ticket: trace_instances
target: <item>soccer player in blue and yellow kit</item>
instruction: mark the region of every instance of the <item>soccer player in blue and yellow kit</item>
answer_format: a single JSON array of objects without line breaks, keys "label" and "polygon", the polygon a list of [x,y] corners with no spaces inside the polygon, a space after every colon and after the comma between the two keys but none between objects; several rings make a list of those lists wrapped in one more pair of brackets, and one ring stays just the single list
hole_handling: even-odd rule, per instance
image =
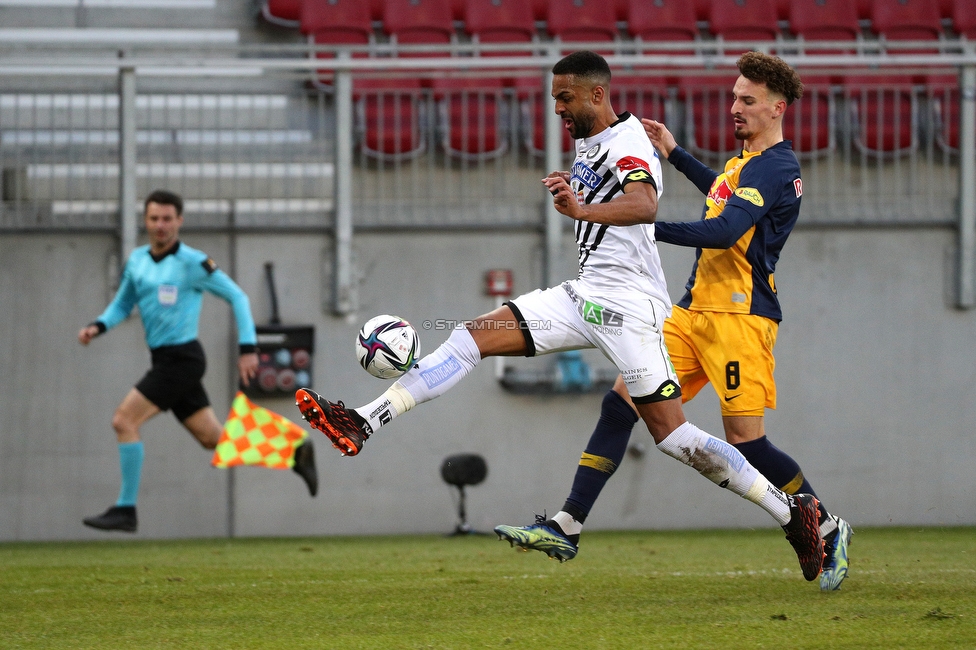
[{"label": "soccer player in blue and yellow kit", "polygon": [[[737,61],[740,74],[734,85],[731,111],[736,138],[743,142],[742,152],[728,161],[722,173],[716,173],[677,145],[671,133],[659,122],[643,119],[645,131],[659,153],[688,178],[706,196],[701,220],[689,223],[655,222],[656,241],[698,248],[686,293],[663,326],[667,349],[678,376],[683,402],[691,399],[709,382],[719,395],[726,439],[772,483],[787,493],[815,493],[795,461],[769,441],[764,428],[764,409],[776,407],[773,349],[782,315],[773,276],[781,250],[798,218],[802,189],[799,164],[789,141],[783,139],[782,120],[787,106],[802,95],[802,84],[796,72],[779,58],[751,51]],[[498,526],[499,536],[528,549],[574,555],[582,526],[599,493],[624,456],[637,416],[619,377],[604,399],[600,420],[582,456],[570,494],[561,511],[551,518],[526,527]],[[830,514],[820,504],[820,523],[827,556],[820,577],[821,590],[838,589],[848,572],[847,548],[853,531],[846,521]]]},{"label": "soccer player in blue and yellow kit", "polygon": [[[245,386],[255,377],[258,366],[255,326],[246,293],[204,253],[179,241],[179,231],[183,223],[183,201],[179,195],[158,189],[148,196],[144,205],[144,218],[149,244],[136,248],[127,260],[119,288],[112,302],[96,320],[78,331],[79,342],[87,346],[92,339],[119,324],[138,306],[153,366],[117,407],[112,422],[117,438],[120,457],[121,485],[118,501],[103,514],[83,519],[84,524],[97,529],[134,532],[137,526],[136,501],[144,454],[139,432],[141,425],[159,413],[170,409],[187,430],[207,449],[215,449],[223,429],[214,412],[202,382],[206,364],[204,351],[197,337],[204,290],[231,303],[237,325],[240,354],[238,368],[241,381]],[[306,442],[295,451],[295,470],[306,482],[313,496],[318,486],[312,447]]]}]

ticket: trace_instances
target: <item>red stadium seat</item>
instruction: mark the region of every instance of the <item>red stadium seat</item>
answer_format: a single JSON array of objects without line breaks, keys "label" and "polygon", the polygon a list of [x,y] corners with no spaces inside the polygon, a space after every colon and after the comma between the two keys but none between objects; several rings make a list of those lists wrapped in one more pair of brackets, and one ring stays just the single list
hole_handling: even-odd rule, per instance
[{"label": "red stadium seat", "polygon": [[781,21],[788,21],[790,14],[790,0],[776,0],[776,11],[777,19]]},{"label": "red stadium seat", "polygon": [[[302,0],[299,28],[300,32],[306,35],[310,44],[318,46],[333,45],[369,45],[373,40],[372,23],[368,7],[365,3],[355,0]],[[331,87],[331,75],[327,73],[313,77],[313,83],[321,87]],[[318,58],[332,58],[332,53],[320,52],[314,55]],[[363,52],[358,56],[366,56]]]},{"label": "red stadium seat", "polygon": [[[440,140],[443,148],[450,155],[466,160],[480,160],[504,154],[508,146],[508,127],[511,120],[508,96],[504,91],[504,86],[511,85],[516,81],[497,77],[479,77],[475,79],[438,79],[433,82],[438,108]],[[535,22],[530,5],[520,0],[467,0],[465,7],[464,31],[476,43],[530,43],[536,40]],[[530,54],[522,50],[485,52],[480,56],[525,56]],[[533,82],[538,86],[538,80],[526,78],[525,83]]]},{"label": "red stadium seat", "polygon": [[[890,41],[905,40],[938,40],[943,33],[938,7],[935,0],[872,0],[871,31]],[[909,53],[903,50],[895,50],[896,53]],[[909,52],[916,55],[920,51],[914,50]]]},{"label": "red stadium seat", "polygon": [[[390,37],[391,41],[400,44],[448,44],[454,42],[454,30],[451,0],[385,0],[383,19],[383,31]],[[446,53],[431,52],[428,56],[446,55]]]},{"label": "red stadium seat", "polygon": [[507,151],[510,119],[509,105],[502,80],[498,78],[477,78],[455,79],[438,79],[433,82],[434,94],[438,110],[438,123],[441,146],[447,154],[463,160],[476,161],[498,157]]},{"label": "red stadium seat", "polygon": [[452,18],[456,21],[464,21],[466,9],[467,4],[466,0],[451,0],[451,12]]},{"label": "red stadium seat", "polygon": [[680,92],[685,101],[685,136],[688,150],[697,155],[727,159],[741,150],[741,143],[734,136],[731,113],[732,97],[731,91],[738,74],[737,70],[729,70],[725,74],[703,77],[683,77],[679,83]]},{"label": "red stadium seat", "polygon": [[550,0],[546,24],[547,31],[553,38],[566,42],[611,42],[617,40],[619,35],[614,9],[604,0]]},{"label": "red stadium seat", "polygon": [[368,0],[369,12],[372,20],[378,22],[382,20],[385,1],[383,0]]},{"label": "red stadium seat", "polygon": [[855,41],[861,38],[861,30],[855,5],[849,0],[790,0],[789,20],[790,30],[795,36],[804,41]]},{"label": "red stadium seat", "polygon": [[976,4],[970,0],[953,0],[951,13],[953,28],[956,33],[971,40],[976,40]]},{"label": "red stadium seat", "polygon": [[[731,114],[733,85],[738,72],[730,70],[726,75],[702,77],[687,77],[681,80],[681,96],[685,102],[685,136],[688,142],[688,150],[696,154],[724,160],[738,153],[743,143],[735,138]],[[835,115],[836,98],[829,78],[825,76],[804,77],[804,95],[787,109],[783,123],[784,138],[792,141],[794,150],[800,158],[824,154],[835,148]]]},{"label": "red stadium seat", "polygon": [[[645,0],[628,0],[627,31],[636,41],[657,43],[668,42],[694,42],[700,37],[693,6],[686,0],[658,0],[652,3]],[[646,51],[647,53],[674,54],[695,54],[692,49],[655,49]]]},{"label": "red stadium seat", "polygon": [[629,0],[615,0],[614,4],[615,10],[615,16],[617,21],[626,21],[629,9]]},{"label": "red stadium seat", "polygon": [[784,138],[792,141],[795,153],[801,158],[815,156],[830,152],[835,148],[835,118],[836,94],[831,84],[831,79],[826,76],[813,76],[803,75],[804,95],[792,104],[785,113],[783,123]]},{"label": "red stadium seat", "polygon": [[529,3],[532,9],[534,19],[538,21],[543,21],[547,20],[548,14],[548,7],[549,3],[548,0],[530,0]]},{"label": "red stadium seat", "polygon": [[856,74],[843,77],[844,96],[848,111],[849,124],[855,147],[864,154],[880,157],[890,157],[910,153],[918,149],[919,95],[911,78],[903,76],[873,76]]},{"label": "red stadium seat", "polygon": [[346,32],[357,35],[353,37],[339,36],[337,41],[343,43],[356,41],[366,43],[373,32],[369,8],[365,3],[355,0],[300,0],[301,12],[299,17],[301,33],[306,34],[324,33],[325,42],[330,42],[328,35],[332,31],[341,34]]},{"label": "red stadium seat", "polygon": [[290,28],[298,28],[300,23],[300,19],[302,7],[302,0],[263,0],[261,8],[261,13],[264,20],[272,24]]},{"label": "red stadium seat", "polygon": [[716,36],[728,41],[759,41],[776,40],[779,35],[775,0],[712,0],[709,31]]},{"label": "red stadium seat", "polygon": [[960,98],[958,77],[954,76],[933,75],[925,79],[929,111],[929,118],[935,143],[943,152],[954,153],[959,150],[960,136]]},{"label": "red stadium seat", "polygon": [[697,21],[710,22],[711,6],[711,0],[691,0],[691,3],[694,9]]},{"label": "red stadium seat", "polygon": [[[427,130],[429,105],[428,96],[423,90],[427,82],[415,77],[385,79],[360,79],[353,84],[357,100],[357,116],[363,154],[383,160],[401,160],[419,156],[427,150]],[[452,13],[452,0],[384,0],[382,26],[391,43],[402,45],[423,44],[451,44],[454,40],[454,29]],[[418,53],[399,53],[398,56],[446,56],[448,51]]]},{"label": "red stadium seat", "polygon": [[[520,88],[519,100],[521,138],[524,146],[529,153],[536,156],[541,156],[545,154],[545,126],[546,113],[554,110],[554,105],[549,93],[539,88],[532,90],[525,88]],[[561,151],[565,153],[573,150],[575,143],[564,128],[561,132]]]},{"label": "red stadium seat", "polygon": [[427,150],[427,99],[419,79],[397,78],[393,79],[358,79],[354,81],[357,138],[363,155],[385,161],[398,161],[417,157]]},{"label": "red stadium seat", "polygon": [[523,0],[467,0],[464,24],[464,31],[477,43],[530,43],[536,40],[536,29],[531,7]]},{"label": "red stadium seat", "polygon": [[669,99],[671,95],[667,78],[663,76],[650,76],[635,74],[613,74],[611,88],[611,103],[618,115],[624,111],[630,112],[640,118],[649,118],[667,123],[670,121],[667,112]]},{"label": "red stadium seat", "polygon": [[[426,150],[425,112],[426,102],[419,79],[409,78],[386,79],[369,77],[356,77],[353,83],[356,119],[357,140],[361,151],[368,156],[384,160],[399,160],[420,155]],[[303,0],[300,31],[315,45],[367,45],[373,42],[372,16],[369,4],[360,0]],[[331,75],[321,74],[312,79],[320,88],[331,89]],[[323,52],[315,56],[328,59],[332,54]],[[356,56],[368,56],[365,52]]]}]

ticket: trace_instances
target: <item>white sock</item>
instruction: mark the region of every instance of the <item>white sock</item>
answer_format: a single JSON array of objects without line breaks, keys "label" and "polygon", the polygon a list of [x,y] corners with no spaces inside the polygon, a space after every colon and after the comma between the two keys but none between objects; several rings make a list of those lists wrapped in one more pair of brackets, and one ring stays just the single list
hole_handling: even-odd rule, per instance
[{"label": "white sock", "polygon": [[431,400],[445,393],[470,372],[481,361],[481,354],[469,331],[463,328],[453,330],[450,337],[433,352],[422,359],[377,399],[354,410],[366,419],[373,431],[417,405]]},{"label": "white sock", "polygon": [[735,447],[701,430],[690,422],[686,422],[670,433],[657,447],[661,451],[691,467],[720,487],[726,488],[762,507],[782,525],[788,523],[790,516],[788,501],[784,493],[769,483],[744,457]]},{"label": "white sock", "polygon": [[575,535],[580,534],[583,526],[583,524],[575,519],[568,513],[564,511],[560,511],[555,515],[550,518],[559,525],[563,532],[567,535]]}]

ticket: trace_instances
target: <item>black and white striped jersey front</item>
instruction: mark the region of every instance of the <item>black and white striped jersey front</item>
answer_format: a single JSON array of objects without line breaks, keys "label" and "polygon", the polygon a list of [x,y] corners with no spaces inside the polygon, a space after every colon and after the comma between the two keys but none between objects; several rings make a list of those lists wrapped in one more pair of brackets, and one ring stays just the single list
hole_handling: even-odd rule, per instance
[{"label": "black and white striped jersey front", "polygon": [[[587,295],[648,294],[657,298],[670,308],[671,304],[655,240],[653,223],[627,226],[613,226],[578,220],[574,225],[579,254],[579,273],[576,281]],[[638,118],[626,112],[619,115],[616,122],[595,136],[576,140],[576,156],[571,173],[570,185],[580,204],[603,203],[623,194],[624,188],[630,182],[646,182],[656,186],[659,200],[663,190],[661,163]]]}]

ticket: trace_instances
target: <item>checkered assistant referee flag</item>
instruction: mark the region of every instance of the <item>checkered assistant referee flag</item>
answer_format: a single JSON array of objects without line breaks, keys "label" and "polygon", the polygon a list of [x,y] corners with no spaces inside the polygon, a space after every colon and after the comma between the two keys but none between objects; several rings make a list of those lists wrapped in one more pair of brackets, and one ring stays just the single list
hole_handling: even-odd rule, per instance
[{"label": "checkered assistant referee flag", "polygon": [[308,432],[282,416],[251,402],[242,392],[237,392],[211,462],[215,467],[229,467],[237,465],[255,465],[278,469],[289,469],[295,465],[294,450],[308,437]]}]

